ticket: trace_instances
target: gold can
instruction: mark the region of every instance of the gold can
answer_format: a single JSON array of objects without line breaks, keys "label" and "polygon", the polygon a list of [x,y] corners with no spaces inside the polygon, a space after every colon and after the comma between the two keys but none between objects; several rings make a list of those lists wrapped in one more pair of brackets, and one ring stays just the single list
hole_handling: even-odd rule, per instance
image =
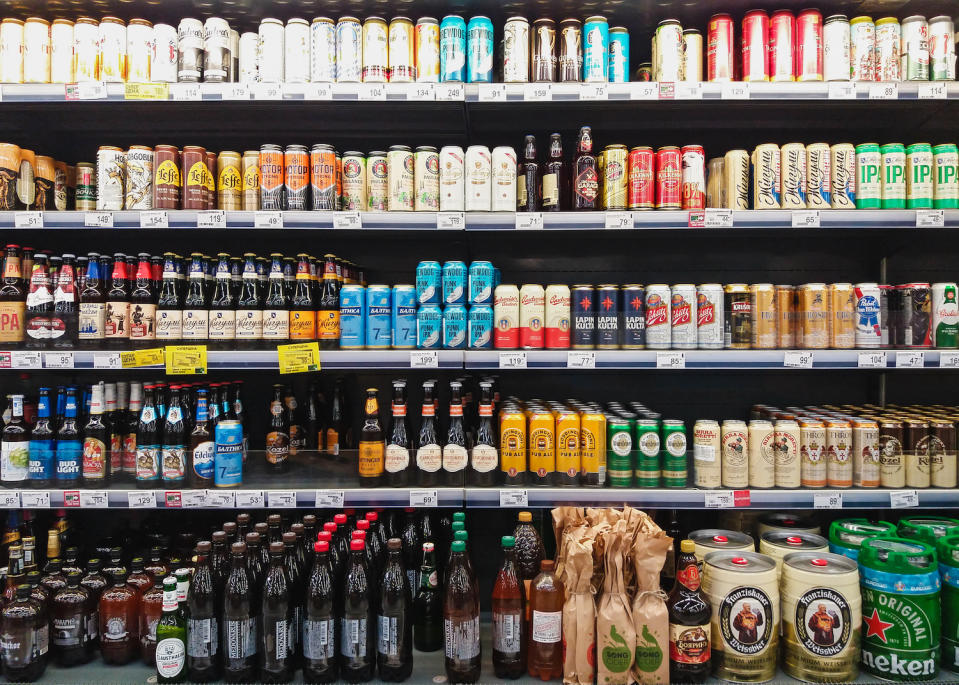
[{"label": "gold can", "polygon": [[851,349],[855,347],[855,316],[856,298],[852,283],[834,283],[828,285],[829,297],[829,347],[837,349]]},{"label": "gold can", "polygon": [[607,210],[626,210],[626,201],[627,159],[628,154],[626,146],[621,144],[608,145],[604,150],[604,167],[603,171],[604,201],[603,208]]},{"label": "gold can", "polygon": [[842,488],[851,487],[853,479],[853,466],[850,457],[852,442],[852,429],[849,421],[842,419],[825,420],[826,438],[827,484],[829,487]]},{"label": "gold can", "polygon": [[556,470],[555,433],[556,429],[554,415],[545,408],[541,407],[532,412],[529,418],[529,470],[532,484],[551,484]]},{"label": "gold can", "polygon": [[709,159],[707,165],[706,208],[723,208],[725,196],[724,181],[724,159],[721,157]]},{"label": "gold can", "polygon": [[583,485],[604,487],[606,478],[606,418],[602,413],[594,411],[586,411],[581,414],[580,421],[580,450],[582,465]]},{"label": "gold can", "polygon": [[822,283],[808,283],[800,286],[798,290],[799,302],[798,313],[802,319],[802,340],[797,342],[798,346],[807,349],[824,349],[828,347],[829,341],[829,310],[826,284]]},{"label": "gold can", "polygon": [[559,485],[578,485],[580,472],[582,468],[580,437],[580,427],[581,421],[578,413],[570,409],[562,408],[556,414],[555,420],[556,446],[556,475]]},{"label": "gold can", "polygon": [[827,481],[827,469],[824,451],[826,440],[826,433],[825,424],[821,420],[809,418],[798,419],[800,431],[801,486],[811,488],[820,488],[825,486]]},{"label": "gold can", "polygon": [[524,482],[527,471],[527,428],[525,415],[517,406],[507,406],[500,411],[500,468],[508,482]]},{"label": "gold can", "polygon": [[68,185],[68,171],[66,163],[61,161],[55,161],[55,167],[54,190],[54,208],[59,211],[65,211],[68,207],[68,198],[69,194]]},{"label": "gold can", "polygon": [[219,153],[217,161],[217,208],[223,210],[243,210],[243,198],[244,182],[242,164],[242,158],[239,152],[231,151],[224,151]]},{"label": "gold can", "polygon": [[773,284],[761,283],[750,285],[752,344],[753,349],[774,349],[777,344],[777,326],[776,293]]},{"label": "gold can", "polygon": [[726,209],[741,210],[746,210],[750,208],[749,191],[750,154],[745,150],[738,149],[728,151],[725,155],[723,161],[723,176],[721,206]]},{"label": "gold can", "polygon": [[942,488],[955,488],[957,484],[957,451],[955,418],[946,416],[938,416],[930,419],[931,434],[930,439],[930,458],[931,486]]},{"label": "gold can", "polygon": [[879,441],[879,423],[872,418],[856,418],[851,420],[852,436],[853,484],[858,487],[879,487],[881,478],[881,471]]},{"label": "gold can", "polygon": [[605,207],[605,149],[596,155],[598,178],[604,180],[598,184],[598,190],[597,207]]},{"label": "gold can", "polygon": [[34,178],[35,191],[33,205],[30,209],[46,211],[54,209],[54,186],[56,173],[55,162],[52,157],[37,155],[35,159],[36,163]]},{"label": "gold can", "polygon": [[753,209],[780,209],[779,189],[781,184],[780,147],[774,143],[766,143],[757,146],[752,154],[753,174]]},{"label": "gold can", "polygon": [[260,185],[259,151],[255,150],[248,150],[243,153],[241,165],[242,173],[242,209],[246,211],[254,211],[259,209],[261,196]]},{"label": "gold can", "polygon": [[776,335],[777,348],[788,349],[795,347],[795,327],[796,323],[794,306],[795,286],[789,285],[775,285],[775,304],[777,316]]}]

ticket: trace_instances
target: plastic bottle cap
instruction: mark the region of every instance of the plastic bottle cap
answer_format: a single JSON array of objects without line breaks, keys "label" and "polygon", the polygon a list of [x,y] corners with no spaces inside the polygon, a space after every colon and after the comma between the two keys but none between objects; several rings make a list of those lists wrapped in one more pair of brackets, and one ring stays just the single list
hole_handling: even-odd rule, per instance
[{"label": "plastic bottle cap", "polygon": [[336,523],[330,522],[324,523],[324,532],[335,532],[337,527]]},{"label": "plastic bottle cap", "polygon": [[455,512],[453,515],[453,521],[461,521],[465,522],[465,518],[466,518],[465,512]]},{"label": "plastic bottle cap", "polygon": [[451,528],[454,533],[461,530],[465,530],[465,523],[461,521],[453,521]]},{"label": "plastic bottle cap", "polygon": [[457,540],[452,543],[451,548],[452,552],[465,552],[466,547],[465,542],[460,540]]},{"label": "plastic bottle cap", "polygon": [[685,539],[681,541],[680,550],[684,553],[694,553],[695,549],[695,542],[689,539]]},{"label": "plastic bottle cap", "polygon": [[375,512],[367,512],[365,515],[365,519],[370,522],[378,521],[378,514]]},{"label": "plastic bottle cap", "polygon": [[743,566],[748,565],[748,560],[742,557],[736,557],[731,560],[732,564]]},{"label": "plastic bottle cap", "polygon": [[532,521],[532,517],[531,512],[523,511],[518,514],[518,520],[524,523],[528,523]]},{"label": "plastic bottle cap", "polygon": [[728,538],[725,536],[721,535],[717,535],[712,538],[713,542],[715,542],[721,544],[725,544],[728,542]]},{"label": "plastic bottle cap", "polygon": [[360,530],[355,530],[350,537],[354,540],[360,540],[365,542],[367,532]]},{"label": "plastic bottle cap", "polygon": [[317,539],[324,542],[328,543],[332,540],[332,535],[329,531],[325,530],[321,531],[317,534]]},{"label": "plastic bottle cap", "polygon": [[318,553],[323,552],[328,552],[329,548],[329,541],[320,540],[314,544],[314,551]]},{"label": "plastic bottle cap", "polygon": [[824,567],[828,565],[828,561],[824,559],[817,559],[819,558],[811,560],[811,564],[818,567]]},{"label": "plastic bottle cap", "polygon": [[503,536],[501,539],[501,544],[503,548],[513,548],[515,545],[515,538],[512,536]]},{"label": "plastic bottle cap", "polygon": [[464,530],[460,531],[456,531],[454,534],[454,540],[458,541],[462,541],[465,543],[468,539],[468,535],[467,531]]},{"label": "plastic bottle cap", "polygon": [[334,523],[337,525],[345,525],[347,521],[347,516],[344,514],[336,514],[334,517]]},{"label": "plastic bottle cap", "polygon": [[357,530],[365,531],[369,530],[370,524],[369,520],[361,519],[356,522],[356,526]]},{"label": "plastic bottle cap", "polygon": [[795,536],[791,536],[786,538],[786,542],[790,545],[802,545],[802,538]]},{"label": "plastic bottle cap", "polygon": [[364,541],[360,539],[353,539],[350,544],[351,551],[361,551],[364,549],[365,545]]},{"label": "plastic bottle cap", "polygon": [[553,560],[546,559],[541,561],[540,567],[542,572],[550,572],[554,570],[555,564]]}]

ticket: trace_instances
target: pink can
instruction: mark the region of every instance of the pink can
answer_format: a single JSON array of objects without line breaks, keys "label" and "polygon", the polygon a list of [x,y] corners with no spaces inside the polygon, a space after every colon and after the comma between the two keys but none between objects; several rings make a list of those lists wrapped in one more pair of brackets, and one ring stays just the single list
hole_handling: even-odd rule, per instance
[{"label": "pink can", "polygon": [[707,41],[707,79],[711,82],[727,82],[734,79],[734,54],[733,50],[734,40],[734,24],[730,14],[720,13],[713,16],[709,19]]},{"label": "pink can", "polygon": [[705,209],[706,203],[705,162],[704,148],[699,145],[687,145],[682,148],[682,209]]},{"label": "pink can", "polygon": [[822,81],[824,77],[823,68],[823,18],[821,12],[815,9],[805,9],[800,12],[797,18],[796,27],[795,75],[797,81]]},{"label": "pink can", "polygon": [[768,63],[769,35],[769,17],[764,10],[753,10],[746,13],[742,21],[742,36],[741,41],[742,63],[742,81],[769,81]]},{"label": "pink can", "polygon": [[768,69],[770,80],[774,82],[784,82],[795,81],[794,67],[795,63],[796,19],[792,12],[785,10],[777,10],[771,17],[769,26]]}]

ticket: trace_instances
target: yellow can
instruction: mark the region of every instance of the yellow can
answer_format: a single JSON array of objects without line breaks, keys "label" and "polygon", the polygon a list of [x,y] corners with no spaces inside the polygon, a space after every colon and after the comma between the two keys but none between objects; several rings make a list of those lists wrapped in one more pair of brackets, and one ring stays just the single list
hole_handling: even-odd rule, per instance
[{"label": "yellow can", "polygon": [[604,166],[603,173],[604,201],[603,208],[607,210],[626,210],[627,150],[625,145],[620,144],[608,145],[604,150]]},{"label": "yellow can", "polygon": [[527,423],[525,414],[516,406],[504,406],[500,414],[500,468],[503,473],[507,484],[524,483],[527,471]]},{"label": "yellow can", "polygon": [[795,346],[795,312],[794,308],[795,286],[789,285],[775,285],[775,302],[777,323],[776,328],[777,347],[781,349],[788,349]]},{"label": "yellow can", "polygon": [[801,331],[802,335],[801,341],[797,341],[797,345],[807,349],[826,349],[829,344],[829,311],[826,285],[822,283],[809,283],[799,286],[799,314],[802,319]]},{"label": "yellow can", "polygon": [[777,327],[776,294],[774,286],[768,283],[750,284],[751,303],[752,345],[753,349],[774,349],[777,344]]},{"label": "yellow can", "polygon": [[242,172],[243,176],[242,191],[242,209],[246,211],[254,211],[260,209],[260,184],[259,151],[255,150],[248,150],[243,153],[242,162]]},{"label": "yellow can", "polygon": [[856,326],[855,317],[856,299],[852,283],[833,283],[828,286],[829,295],[828,299],[829,303],[829,347],[839,349],[852,349],[855,345],[855,338]]},{"label": "yellow can", "polygon": [[606,418],[601,412],[587,411],[580,416],[580,448],[582,479],[583,485],[604,487],[606,480]]},{"label": "yellow can", "polygon": [[240,153],[231,151],[224,151],[219,154],[217,161],[217,208],[223,210],[243,210],[243,190],[242,161]]},{"label": "yellow can", "polygon": [[580,425],[580,415],[574,411],[562,408],[555,415],[556,449],[556,485],[575,485],[579,483],[579,476],[582,469]]},{"label": "yellow can", "polygon": [[556,470],[556,424],[553,414],[544,407],[533,411],[529,418],[529,469],[532,483],[540,485],[551,484]]}]

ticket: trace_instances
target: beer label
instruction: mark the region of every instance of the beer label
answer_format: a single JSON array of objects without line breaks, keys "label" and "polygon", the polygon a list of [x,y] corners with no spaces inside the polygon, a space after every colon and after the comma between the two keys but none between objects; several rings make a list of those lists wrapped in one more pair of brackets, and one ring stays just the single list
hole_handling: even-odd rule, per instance
[{"label": "beer label", "polygon": [[242,181],[242,189],[244,192],[249,191],[256,191],[258,194],[260,187],[260,171],[258,165],[248,165],[244,171]]},{"label": "beer label", "polygon": [[432,473],[437,472],[443,465],[443,451],[438,444],[429,444],[417,448],[416,461],[418,468],[424,471]]},{"label": "beer label", "polygon": [[468,459],[468,455],[465,447],[460,445],[450,444],[442,448],[442,464],[445,471],[453,473],[463,471],[467,465]]},{"label": "beer label", "polygon": [[685,433],[677,431],[669,434],[666,440],[666,450],[669,455],[675,457],[685,457],[687,452],[687,441]]},{"label": "beer label", "polygon": [[315,312],[311,311],[289,311],[289,338],[292,340],[316,340],[316,331]]},{"label": "beer label", "polygon": [[155,480],[159,478],[160,472],[160,449],[156,446],[138,445],[136,449],[136,480]]},{"label": "beer label", "polygon": [[182,316],[182,331],[181,335],[184,340],[207,340],[209,336],[209,312],[206,310],[184,310]]},{"label": "beer label", "polygon": [[161,451],[162,467],[163,480],[184,480],[186,473],[186,451],[184,446],[180,445],[164,445]]},{"label": "beer label", "polygon": [[748,443],[747,435],[741,431],[732,431],[723,435],[722,445],[724,462],[738,466],[745,464],[746,458],[746,450]]},{"label": "beer label", "polygon": [[[555,471],[554,435],[551,428],[534,428],[529,435],[529,470],[542,478]],[[617,439],[621,433],[612,439]]]},{"label": "beer label", "polygon": [[225,650],[227,659],[242,659],[254,656],[257,652],[257,640],[256,629],[257,623],[255,618],[247,618],[240,620],[227,620],[225,634],[226,641]]},{"label": "beer label", "polygon": [[202,161],[198,161],[191,166],[185,178],[185,185],[192,186],[207,187],[207,177],[209,173],[206,164]]},{"label": "beer label", "polygon": [[[501,470],[511,477],[526,471],[526,436],[525,424],[523,429],[509,427],[501,429]],[[587,453],[584,448],[583,454]]]},{"label": "beer label", "polygon": [[669,623],[669,651],[670,661],[693,664],[708,663],[710,659],[710,634],[711,626],[707,624],[692,626],[681,625]]},{"label": "beer label", "polygon": [[303,657],[309,660],[329,660],[335,657],[334,647],[335,643],[334,630],[334,619],[331,617],[327,619],[315,620],[303,620]]},{"label": "beer label", "polygon": [[289,434],[278,431],[271,431],[267,433],[266,442],[266,458],[268,463],[273,464],[280,464],[284,462],[288,459],[290,453],[289,442]]},{"label": "beer label", "polygon": [[243,182],[243,178],[237,168],[232,166],[225,166],[220,172],[217,181],[217,187],[220,189],[225,189],[238,191],[242,190]]},{"label": "beer label", "polygon": [[155,319],[156,305],[140,303],[130,304],[130,339],[155,339]]},{"label": "beer label", "polygon": [[856,626],[851,625],[851,613],[849,605],[843,595],[831,588],[818,587],[808,591],[801,595],[797,601],[794,620],[796,638],[805,650],[818,657],[833,657],[844,651]]},{"label": "beer label", "polygon": [[168,159],[163,161],[157,166],[155,174],[155,182],[156,186],[165,185],[180,187],[182,184],[178,165]]},{"label": "beer label", "polygon": [[213,441],[203,441],[193,448],[192,455],[193,471],[198,478],[208,480],[213,478],[214,472],[214,464],[215,446]]},{"label": "beer label", "polygon": [[598,196],[599,188],[599,178],[595,168],[590,165],[578,174],[573,185],[575,193],[582,198],[588,203],[594,202]]},{"label": "beer label", "polygon": [[105,303],[81,303],[79,306],[78,331],[79,333],[78,337],[82,340],[90,340],[103,339],[104,335],[105,309]]},{"label": "beer label", "polygon": [[104,479],[106,475],[106,465],[107,449],[106,445],[103,441],[93,437],[86,437],[83,443],[82,470],[82,474],[84,478],[97,479]]},{"label": "beer label", "polygon": [[29,473],[29,442],[23,442],[3,441],[0,445],[0,478],[4,481],[24,481],[28,479]]},{"label": "beer label", "polygon": [[473,447],[471,455],[471,463],[474,470],[481,473],[486,473],[495,469],[498,464],[498,454],[496,448],[490,445],[478,444]]},{"label": "beer label", "polygon": [[359,445],[358,465],[359,475],[362,477],[377,477],[383,474],[384,468],[384,453],[385,447],[383,441],[375,442],[367,442],[361,441]]},{"label": "beer label", "polygon": [[544,174],[542,178],[542,205],[544,209],[558,206],[559,202],[559,192],[557,182],[557,174]]},{"label": "beer label", "polygon": [[[642,455],[650,458],[659,456],[660,452],[660,438],[657,430],[653,430],[641,434],[639,438],[639,450]],[[625,452],[622,452],[614,443],[612,446],[615,452],[621,456],[628,455],[631,444],[625,444]],[[624,432],[617,435],[614,439],[618,439],[620,435],[625,435],[628,443],[629,434]]]},{"label": "beer label", "polygon": [[156,310],[156,329],[155,338],[158,340],[180,340],[182,337],[182,312],[179,310]]},{"label": "beer label", "polygon": [[718,620],[725,648],[743,655],[755,655],[764,651],[773,637],[774,619],[773,607],[769,597],[761,588],[744,586],[736,588],[724,597],[719,607]]},{"label": "beer label", "polygon": [[699,589],[701,582],[700,574],[698,565],[694,564],[690,564],[685,569],[677,570],[676,575],[677,580],[685,587],[691,591],[696,591]]},{"label": "beer label", "polygon": [[522,617],[520,613],[508,614],[494,611],[492,616],[493,650],[508,655],[519,655],[521,651],[521,623]]},{"label": "beer label", "polygon": [[378,653],[386,657],[396,657],[399,653],[400,642],[404,628],[403,622],[405,617],[401,616],[385,616],[381,615],[377,617],[378,631],[377,649]]},{"label": "beer label", "polygon": [[235,338],[246,340],[262,339],[263,323],[262,316],[262,312],[258,310],[237,310],[235,317]]},{"label": "beer label", "polygon": [[0,343],[21,342],[24,338],[23,326],[25,311],[25,302],[0,302]]},{"label": "beer label", "polygon": [[385,449],[385,459],[384,468],[387,473],[398,473],[404,471],[410,465],[410,451],[405,447],[394,444],[388,444]]},{"label": "beer label", "polygon": [[455,661],[467,661],[480,656],[480,620],[478,615],[472,618],[444,618],[445,653],[446,658]]},{"label": "beer label", "polygon": [[534,610],[532,612],[532,621],[531,638],[533,642],[544,643],[556,643],[560,642],[562,635],[562,611],[552,612],[545,612]]},{"label": "beer label", "polygon": [[340,336],[340,311],[317,311],[318,318],[317,325],[317,338],[321,341],[331,341],[338,340]]},{"label": "beer label", "polygon": [[188,637],[187,652],[192,658],[205,658],[216,657],[218,651],[217,618],[206,618],[204,619],[187,619],[187,633]]},{"label": "beer label", "polygon": [[112,339],[129,338],[129,302],[108,301],[106,305],[104,323],[104,337]]},{"label": "beer label", "polygon": [[289,339],[289,314],[288,310],[265,310],[262,314],[262,336],[264,339],[277,340],[284,340]]},{"label": "beer label", "polygon": [[341,655],[350,659],[359,658],[367,657],[367,641],[368,631],[366,618],[353,619],[347,618],[340,618],[340,639],[341,647],[340,651]]},{"label": "beer label", "polygon": [[234,310],[216,310],[210,312],[208,324],[208,339],[227,340],[233,340],[236,336],[236,315]]}]

